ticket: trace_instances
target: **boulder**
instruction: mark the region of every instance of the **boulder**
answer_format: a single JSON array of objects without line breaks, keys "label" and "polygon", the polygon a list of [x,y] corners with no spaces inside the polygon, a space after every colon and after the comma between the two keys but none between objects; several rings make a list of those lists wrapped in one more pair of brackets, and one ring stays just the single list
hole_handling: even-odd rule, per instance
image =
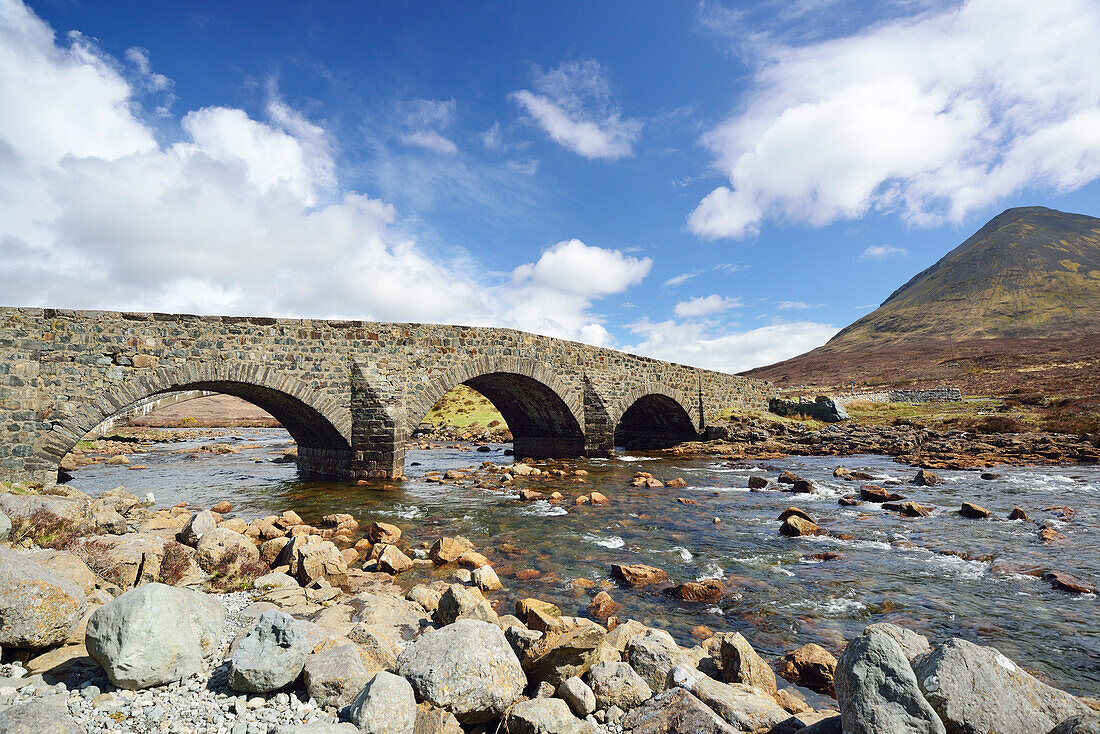
[{"label": "boulder", "polygon": [[567,703],[576,716],[583,717],[593,713],[597,707],[597,702],[592,688],[579,677],[574,676],[565,680],[557,689],[556,695]]},{"label": "boulder", "polygon": [[215,527],[203,533],[197,542],[195,560],[203,570],[209,573],[216,571],[219,566],[230,560],[237,562],[259,562],[259,549],[245,536],[222,527]]},{"label": "boulder", "polygon": [[931,650],[928,639],[924,636],[905,628],[889,623],[875,623],[864,627],[863,634],[879,632],[887,635],[894,639],[900,646],[907,659],[911,661],[916,657]]},{"label": "boulder", "polygon": [[926,469],[919,469],[912,481],[913,485],[922,486],[934,486],[939,484],[943,481],[939,476]]},{"label": "boulder", "polygon": [[0,710],[0,734],[77,734],[84,729],[70,716],[64,703],[64,696],[56,699],[39,699],[13,705]]},{"label": "boulder", "polygon": [[631,666],[646,682],[654,693],[665,689],[668,676],[672,669],[678,666],[690,666],[689,661],[669,633],[662,630],[649,629],[630,640],[626,647],[625,659]]},{"label": "boulder", "polygon": [[99,502],[94,502],[89,509],[89,515],[91,524],[97,529],[105,533],[118,534],[126,533],[127,527],[127,522],[125,517],[111,507]]},{"label": "boulder", "polygon": [[473,570],[472,575],[473,584],[483,591],[491,591],[503,589],[503,585],[491,565],[483,565]]},{"label": "boulder", "polygon": [[89,522],[89,508],[87,500],[79,497],[67,497],[49,494],[29,495],[18,495],[0,492],[0,510],[10,518],[27,518],[40,511],[48,513],[78,526]]},{"label": "boulder", "polygon": [[846,734],[945,734],[945,727],[929,704],[922,695],[906,655],[894,638],[882,632],[870,631],[851,641],[840,656],[835,672],[835,687],[840,708],[843,729]]},{"label": "boulder", "polygon": [[750,489],[762,489],[768,487],[768,481],[764,477],[756,476],[750,476],[747,485]]},{"label": "boulder", "polygon": [[977,645],[955,637],[913,661],[913,671],[924,696],[951,732],[982,732],[995,731],[999,734],[1023,734],[1027,732],[1047,732],[1068,718],[1090,712],[1087,707],[1072,695],[1049,686],[1035,679],[994,648]]},{"label": "boulder", "polygon": [[921,505],[913,501],[906,501],[904,502],[887,502],[882,504],[883,509],[889,511],[896,512],[906,517],[923,517],[931,515],[931,510],[927,507]]},{"label": "boulder", "polygon": [[1043,575],[1043,579],[1049,583],[1055,589],[1070,593],[1093,594],[1097,593],[1096,588],[1089,584],[1067,573],[1058,571],[1052,571]]},{"label": "boulder", "polygon": [[373,594],[365,591],[352,597],[345,603],[354,610],[351,622],[371,625],[396,640],[410,640],[419,633],[423,625],[429,621],[421,606],[391,594]]},{"label": "boulder", "polygon": [[963,502],[959,514],[964,517],[971,519],[985,519],[990,517],[991,513],[988,509],[972,503]]},{"label": "boulder", "polygon": [[825,695],[834,696],[834,673],[837,663],[836,658],[823,648],[811,642],[784,656],[780,662],[778,674],[792,683]]},{"label": "boulder", "polygon": [[897,502],[905,499],[903,496],[890,492],[883,487],[875,485],[863,485],[860,489],[860,500],[868,502],[881,504],[891,502]]},{"label": "boulder", "polygon": [[48,570],[8,548],[0,547],[0,647],[11,648],[40,649],[64,642],[81,619],[86,607],[85,593],[76,583]]},{"label": "boulder", "polygon": [[389,544],[394,544],[398,542],[403,532],[395,525],[382,522],[372,522],[367,531],[366,537],[374,544],[382,543]]},{"label": "boulder", "polygon": [[570,677],[584,675],[599,659],[600,649],[606,634],[603,628],[593,623],[588,623],[568,630],[562,633],[549,633],[539,642],[534,653],[535,657],[530,664],[524,666],[532,681],[545,681],[555,688]]},{"label": "boulder", "polygon": [[778,521],[783,521],[792,516],[797,516],[811,523],[815,522],[814,518],[804,511],[796,507],[792,506],[782,512],[777,518]]},{"label": "boulder", "polygon": [[752,686],[772,696],[777,693],[776,677],[767,662],[756,653],[744,636],[739,633],[725,633],[717,636],[718,655],[722,681],[728,683],[740,683]]},{"label": "boulder", "polygon": [[203,536],[218,527],[218,521],[212,511],[201,511],[192,515],[185,526],[176,535],[176,541],[195,548]]},{"label": "boulder", "polygon": [[698,581],[685,582],[669,589],[668,592],[686,602],[700,602],[711,603],[720,599],[725,592],[725,587],[721,580],[712,578]]},{"label": "boulder", "polygon": [[455,537],[441,537],[434,543],[429,551],[429,558],[435,563],[440,565],[457,561],[466,551],[473,550],[473,545],[466,539],[460,536]]},{"label": "boulder", "polygon": [[398,653],[398,639],[395,635],[393,630],[366,623],[357,623],[348,632],[347,636],[356,646],[361,661],[370,676],[381,670],[388,670],[395,667]]},{"label": "boulder", "polygon": [[153,583],[126,592],[94,612],[88,622],[85,641],[89,654],[103,667],[112,683],[120,688],[141,689],[173,682],[202,671],[207,660],[213,656],[220,641],[225,619],[225,609],[217,600],[199,592]]},{"label": "boulder", "polygon": [[287,574],[279,572],[273,572],[256,578],[254,582],[254,589],[261,591],[268,591],[273,589],[284,588],[296,589],[300,587],[297,580]]},{"label": "boulder", "polygon": [[563,700],[556,698],[538,698],[517,703],[509,709],[504,720],[504,731],[508,734],[592,734],[595,730],[592,724],[574,717],[569,707]]},{"label": "boulder", "polygon": [[1092,713],[1078,715],[1064,721],[1049,732],[1049,734],[1100,734],[1100,714],[1094,712]]},{"label": "boulder", "polygon": [[587,606],[587,610],[591,616],[597,619],[604,620],[615,614],[621,609],[623,605],[617,602],[605,591],[600,591],[595,595]]},{"label": "boulder", "polygon": [[518,659],[497,625],[470,619],[461,619],[452,624],[417,638],[406,648],[397,660],[397,671],[410,681],[420,699],[451,712],[462,724],[477,724],[498,718],[522,693],[527,681]]},{"label": "boulder", "polygon": [[792,485],[803,478],[788,470],[784,470],[779,474],[777,481],[780,484],[787,484]]},{"label": "boulder", "polygon": [[643,678],[626,663],[621,662],[601,661],[592,666],[589,672],[589,683],[598,709],[608,709],[612,706],[616,706],[623,710],[628,711],[642,704],[653,695],[653,691]]},{"label": "boulder", "polygon": [[308,655],[303,668],[303,678],[307,692],[320,706],[340,708],[351,703],[372,677],[361,660],[357,647],[352,644],[343,644]]},{"label": "boulder", "polygon": [[296,578],[303,586],[322,578],[331,585],[345,590],[349,589],[349,569],[335,544],[316,535],[299,535],[292,538],[291,542],[287,543],[276,562],[278,564],[285,564],[289,566],[288,573]]},{"label": "boulder", "polygon": [[268,610],[261,614],[256,624],[236,645],[230,656],[228,681],[229,687],[240,692],[265,693],[278,690],[294,682],[302,671],[308,655],[313,647],[309,623],[294,618],[282,611]]},{"label": "boulder", "polygon": [[24,551],[21,555],[59,577],[75,584],[88,596],[94,592],[97,582],[97,578],[95,574],[81,558],[67,551],[43,549]]},{"label": "boulder", "polygon": [[0,511],[0,542],[6,541],[10,537],[11,527],[11,522],[9,517],[2,511]]},{"label": "boulder", "polygon": [[736,729],[747,732],[767,731],[789,718],[789,714],[776,703],[771,697],[756,689],[742,684],[723,684],[698,671],[678,665],[669,675],[669,685],[686,689]]},{"label": "boulder", "polygon": [[[97,574],[126,589],[158,580],[165,551],[165,539],[146,533],[129,533],[121,536],[101,536],[81,539],[81,556],[99,559]],[[195,574],[202,578],[202,570],[189,560]]]},{"label": "boulder", "polygon": [[652,698],[641,706],[628,713],[622,722],[624,729],[632,734],[734,734],[738,731],[728,724],[692,694],[683,688],[674,688]]},{"label": "boulder", "polygon": [[412,560],[395,545],[389,544],[384,547],[377,560],[378,569],[384,572],[394,574],[402,573],[411,569],[414,566]]},{"label": "boulder", "polygon": [[377,673],[355,697],[349,708],[349,718],[364,734],[413,734],[417,716],[417,706],[412,686],[405,678],[386,671],[382,671]]},{"label": "boulder", "polygon": [[420,605],[426,611],[430,613],[435,611],[438,607],[442,594],[439,590],[425,584],[417,584],[410,589],[406,594],[405,598]]},{"label": "boulder", "polygon": [[488,601],[473,591],[459,584],[452,584],[441,596],[437,608],[433,617],[437,624],[448,625],[461,618],[470,618],[495,624],[497,620],[497,615]]},{"label": "boulder", "polygon": [[648,585],[667,581],[669,575],[664,571],[654,567],[642,564],[612,564],[611,569],[613,576],[633,586]]},{"label": "boulder", "polygon": [[790,537],[794,537],[823,534],[824,532],[819,526],[796,515],[792,515],[785,519],[779,529],[780,534]]}]

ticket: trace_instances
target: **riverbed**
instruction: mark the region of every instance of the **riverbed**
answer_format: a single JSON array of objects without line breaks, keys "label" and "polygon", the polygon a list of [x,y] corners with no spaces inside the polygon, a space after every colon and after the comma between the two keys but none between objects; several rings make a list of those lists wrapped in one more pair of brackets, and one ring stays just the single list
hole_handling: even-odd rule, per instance
[{"label": "riverbed", "polygon": [[[608,592],[625,607],[619,615],[669,630],[683,644],[691,644],[701,625],[718,632],[740,630],[765,657],[776,657],[810,641],[836,653],[868,623],[888,620],[911,628],[936,641],[955,636],[996,647],[1031,672],[1078,695],[1100,695],[1100,601],[1095,594],[1075,595],[1053,589],[1040,576],[1048,570],[1067,572],[1094,585],[1100,582],[1100,467],[997,467],[998,479],[982,480],[976,471],[941,471],[942,485],[920,488],[908,483],[916,471],[882,456],[793,457],[779,461],[731,463],[710,458],[685,458],[643,453],[571,461],[562,468],[587,470],[586,483],[538,483],[534,488],[565,493],[566,503],[519,502],[515,490],[480,489],[432,483],[423,478],[428,471],[512,462],[500,444],[483,453],[468,447],[409,451],[406,456],[407,481],[359,486],[348,482],[300,481],[295,465],[271,462],[293,444],[282,429],[232,429],[217,437],[162,444],[129,458],[146,469],[98,464],[76,470],[71,486],[94,496],[119,485],[140,496],[153,491],[158,508],[182,502],[205,507],[226,499],[235,506],[231,515],[249,519],[292,509],[312,524],[328,513],[349,512],[365,527],[373,520],[395,523],[413,547],[443,535],[462,534],[490,559],[507,589],[494,595],[507,601],[531,595],[557,603],[566,614],[583,614],[593,594],[609,579],[611,563],[643,563],[665,569],[673,582],[723,578],[730,591],[719,603],[685,603],[655,589],[631,589],[615,583]],[[935,510],[930,517],[904,518],[873,504],[839,507],[838,497],[857,491],[860,483],[832,477],[839,465],[873,474],[877,483],[901,482],[892,490]],[[852,538],[779,536],[777,515],[792,504],[809,513],[830,533]],[[814,494],[747,490],[749,476],[762,476],[772,481],[786,468],[813,482]],[[633,488],[628,480],[639,470],[663,479],[684,478],[687,488]],[[256,446],[225,455],[194,454],[185,450],[216,442]],[[963,501],[982,505],[993,512],[992,520],[967,520],[956,513]],[[572,506],[572,497],[596,490],[610,498],[608,505]],[[416,570],[398,578],[404,587],[445,572]],[[1044,543],[1037,534],[1039,522],[1051,523],[1064,538]],[[1007,520],[1014,507],[1024,508],[1031,520]],[[516,572],[538,570],[539,578],[520,581]],[[582,588],[577,579],[596,581],[596,587]]]}]

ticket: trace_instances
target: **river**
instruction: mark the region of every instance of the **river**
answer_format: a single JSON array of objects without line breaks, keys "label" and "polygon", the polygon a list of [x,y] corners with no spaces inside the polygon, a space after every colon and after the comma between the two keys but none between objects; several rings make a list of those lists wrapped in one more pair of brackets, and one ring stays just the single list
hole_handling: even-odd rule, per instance
[{"label": "river", "polygon": [[[151,452],[130,456],[146,470],[98,464],[76,470],[71,486],[94,496],[119,485],[140,496],[153,491],[158,507],[184,502],[206,507],[225,499],[234,505],[233,515],[248,519],[293,509],[311,524],[330,512],[351,512],[365,528],[373,520],[395,523],[413,546],[444,535],[463,534],[490,558],[507,589],[494,595],[510,600],[531,595],[557,603],[566,614],[582,614],[596,588],[585,590],[572,583],[575,579],[608,580],[611,563],[644,563],[665,569],[674,582],[723,577],[731,590],[719,603],[688,604],[655,590],[615,586],[608,591],[626,607],[620,615],[669,630],[683,644],[695,644],[690,631],[702,624],[715,631],[741,630],[761,654],[772,658],[812,641],[838,654],[844,643],[872,621],[893,621],[927,635],[934,642],[953,636],[996,647],[1025,668],[1078,695],[1100,695],[1100,602],[1095,595],[1075,595],[1055,590],[1035,574],[1051,570],[1067,572],[1094,585],[1100,582],[1100,469],[1093,467],[998,468],[999,479],[981,480],[977,472],[942,471],[943,484],[933,487],[900,486],[893,490],[936,510],[931,517],[903,518],[874,504],[841,508],[836,499],[857,490],[859,483],[832,477],[835,466],[865,471],[882,480],[908,482],[916,470],[880,456],[804,457],[729,465],[713,458],[676,458],[644,453],[571,461],[567,468],[588,470],[587,484],[537,484],[536,489],[561,490],[571,502],[562,506],[517,500],[513,492],[434,484],[422,479],[426,471],[510,462],[499,445],[487,453],[455,449],[412,450],[406,456],[407,481],[366,487],[344,482],[300,481],[294,464],[272,464],[273,453],[293,445],[282,429],[230,429],[222,437],[156,445]],[[792,504],[808,512],[830,533],[854,536],[849,541],[828,537],[788,538],[778,535],[777,515]],[[818,491],[812,495],[747,490],[747,479],[755,474],[773,480],[785,468],[812,480]],[[232,454],[194,458],[178,451],[217,441],[259,446]],[[628,481],[640,469],[665,480],[682,476],[687,488],[634,488]],[[965,500],[991,509],[994,520],[967,520],[955,512]],[[608,505],[571,506],[572,497],[596,489],[611,499]],[[1048,544],[1039,539],[1036,521],[1052,520],[1065,539]],[[415,570],[398,578],[403,587],[445,572]],[[526,568],[541,571],[541,578],[519,582],[513,574]],[[1008,521],[1007,515],[1017,505],[1028,511],[1030,521]],[[1076,514],[1062,522],[1053,506],[1070,506]],[[807,557],[828,551],[841,554],[823,562]]]}]

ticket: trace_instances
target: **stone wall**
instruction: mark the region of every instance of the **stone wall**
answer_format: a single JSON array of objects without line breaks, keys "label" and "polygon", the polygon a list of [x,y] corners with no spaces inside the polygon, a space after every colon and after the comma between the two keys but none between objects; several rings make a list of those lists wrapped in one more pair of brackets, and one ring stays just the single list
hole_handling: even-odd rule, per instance
[{"label": "stone wall", "polygon": [[285,426],[299,444],[300,466],[307,471],[346,477],[397,476],[403,471],[405,440],[439,398],[459,383],[470,384],[496,404],[513,430],[518,455],[557,456],[610,453],[619,421],[637,401],[659,395],[662,411],[683,411],[661,423],[698,432],[728,406],[763,409],[776,390],[768,383],[512,330],[438,325],[10,308],[0,308],[0,477],[48,480],[67,451],[103,421],[163,394],[185,390],[203,390],[236,395],[268,411]]},{"label": "stone wall", "polygon": [[952,387],[939,387],[930,389],[916,390],[892,390],[858,393],[850,393],[833,396],[836,402],[843,405],[859,400],[877,403],[897,402],[902,403],[951,402],[962,401],[961,389]]}]

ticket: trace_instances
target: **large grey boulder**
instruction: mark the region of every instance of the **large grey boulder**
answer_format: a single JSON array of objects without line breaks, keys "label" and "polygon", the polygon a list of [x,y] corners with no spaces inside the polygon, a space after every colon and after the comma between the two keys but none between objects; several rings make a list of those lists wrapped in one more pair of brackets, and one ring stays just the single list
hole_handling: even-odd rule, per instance
[{"label": "large grey boulder", "polygon": [[303,677],[307,692],[320,706],[332,706],[338,708],[350,704],[371,678],[360,657],[357,647],[349,643],[311,654],[307,657],[303,670]]},{"label": "large grey boulder", "polygon": [[498,717],[519,698],[527,682],[519,661],[498,626],[471,619],[460,619],[452,624],[421,636],[410,644],[398,658],[397,671],[408,679],[421,699],[451,712],[464,724],[482,723]]},{"label": "large grey boulder", "polygon": [[673,688],[654,697],[641,706],[628,713],[622,722],[624,729],[632,734],[734,734],[738,731],[727,723],[691,693],[681,688]]},{"label": "large grey boulder", "polygon": [[1039,682],[994,648],[977,645],[955,637],[934,650],[913,660],[913,670],[922,692],[952,734],[965,734],[995,731],[999,734],[1019,734],[1048,731],[1068,718],[1091,711],[1074,696]]},{"label": "large grey boulder", "polygon": [[452,584],[441,596],[434,614],[434,621],[440,625],[448,625],[461,618],[471,618],[495,624],[498,618],[490,603],[479,594],[458,584]]},{"label": "large grey boulder", "polygon": [[894,638],[882,632],[872,631],[851,641],[840,656],[834,676],[834,682],[840,707],[843,729],[846,734],[944,734],[945,729],[932,707],[923,697],[904,651]]},{"label": "large grey boulder", "polygon": [[80,525],[88,522],[88,503],[85,499],[78,497],[68,497],[50,494],[28,495],[17,495],[5,493],[0,493],[0,510],[10,517],[29,517],[40,511],[48,513],[68,521],[75,525]]},{"label": "large grey boulder", "polygon": [[195,559],[199,566],[206,572],[214,572],[221,565],[233,558],[236,562],[245,562],[254,563],[260,560],[259,551],[255,545],[245,536],[222,527],[216,527],[204,533],[197,541]]},{"label": "large grey boulder", "polygon": [[0,711],[0,734],[78,734],[82,729],[69,714],[63,702],[52,702],[48,700],[37,700],[11,706]]},{"label": "large grey boulder", "polygon": [[386,671],[379,671],[356,696],[350,706],[350,720],[365,734],[413,734],[417,713],[417,705],[412,687],[405,678]]},{"label": "large grey boulder", "polygon": [[730,683],[741,683],[755,687],[773,696],[777,693],[776,676],[766,661],[756,653],[744,636],[737,632],[718,635],[718,639],[711,645],[717,645],[720,668],[723,682]]},{"label": "large grey boulder", "polygon": [[217,528],[217,519],[211,511],[201,511],[192,515],[185,526],[176,535],[176,541],[194,548],[205,534]]},{"label": "large grey boulder", "polygon": [[930,651],[931,647],[926,637],[910,630],[891,623],[875,623],[864,627],[864,634],[877,631],[885,634],[891,637],[900,645],[905,656],[911,661],[917,656]]},{"label": "large grey boulder", "polygon": [[505,718],[505,730],[507,734],[592,734],[594,727],[589,723],[574,717],[565,701],[557,698],[537,698],[518,703],[509,709]]},{"label": "large grey boulder", "polygon": [[589,672],[589,684],[595,697],[597,709],[608,709],[612,706],[616,706],[625,711],[635,708],[653,696],[653,691],[643,678],[626,663],[621,662],[601,661],[592,666]]},{"label": "large grey boulder", "polygon": [[232,689],[243,692],[264,693],[280,689],[294,682],[302,671],[308,656],[315,642],[313,631],[316,625],[296,619],[279,610],[267,610],[262,613],[254,626],[245,637],[236,642],[230,658],[228,684]]},{"label": "large grey boulder", "polygon": [[429,620],[422,607],[418,604],[390,594],[374,594],[364,592],[351,597],[346,603],[355,610],[351,621],[389,630],[392,636],[399,640],[409,641],[419,634],[421,629]]},{"label": "large grey boulder", "polygon": [[89,654],[103,667],[112,683],[120,688],[137,689],[166,684],[202,671],[206,662],[217,650],[225,620],[225,610],[219,601],[198,592],[153,583],[129,591],[96,610],[89,619],[85,640]]},{"label": "large grey boulder", "polygon": [[86,598],[82,589],[71,581],[42,567],[8,548],[0,547],[0,646],[7,648],[39,649],[64,642],[81,619],[86,607]]}]

